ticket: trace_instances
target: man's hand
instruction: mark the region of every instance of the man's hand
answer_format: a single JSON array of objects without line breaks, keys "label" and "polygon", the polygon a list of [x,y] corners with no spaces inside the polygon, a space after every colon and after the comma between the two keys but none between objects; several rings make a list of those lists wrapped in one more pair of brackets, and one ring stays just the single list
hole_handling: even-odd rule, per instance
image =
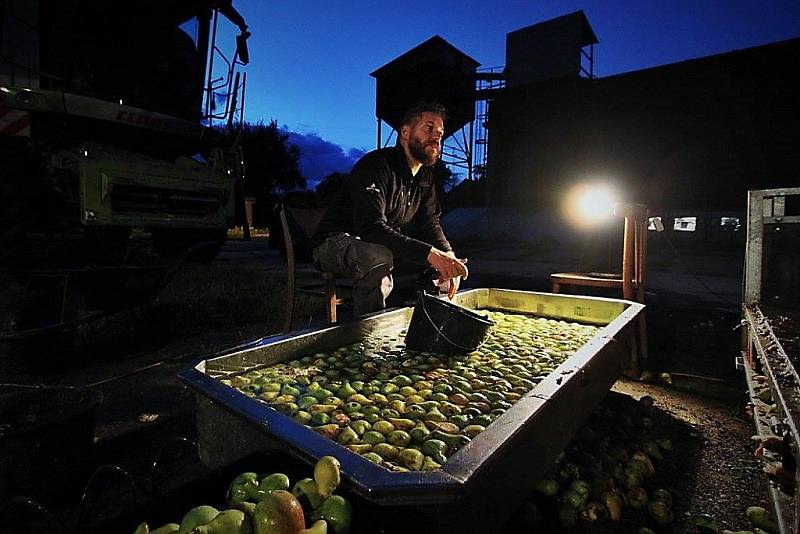
[{"label": "man's hand", "polygon": [[458,288],[459,282],[454,280],[459,277],[466,279],[468,276],[468,270],[466,266],[467,259],[459,259],[455,257],[455,253],[451,251],[446,252],[439,250],[432,246],[427,258],[427,260],[432,267],[438,271],[441,281],[451,281],[448,294],[451,299]]},{"label": "man's hand", "polygon": [[443,282],[441,285],[437,284],[441,293],[446,287],[447,294],[449,299],[452,300],[460,285],[461,277],[457,277]]}]

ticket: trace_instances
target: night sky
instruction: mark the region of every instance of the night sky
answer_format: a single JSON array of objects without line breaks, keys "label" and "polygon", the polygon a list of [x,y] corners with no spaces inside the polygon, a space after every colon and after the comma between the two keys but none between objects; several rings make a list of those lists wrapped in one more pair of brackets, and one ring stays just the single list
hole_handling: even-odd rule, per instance
[{"label": "night sky", "polygon": [[347,0],[333,2],[318,0],[234,0],[234,4],[246,19],[251,29],[246,121],[275,120],[292,133],[290,139],[303,150],[301,169],[312,184],[332,171],[347,171],[358,156],[376,146],[375,83],[369,73],[436,34],[486,67],[499,67],[505,62],[505,33],[582,9],[600,41],[595,47],[595,74],[599,77],[750,47],[800,36],[800,0],[672,0],[668,1],[636,0],[539,1],[449,0],[430,2]]}]

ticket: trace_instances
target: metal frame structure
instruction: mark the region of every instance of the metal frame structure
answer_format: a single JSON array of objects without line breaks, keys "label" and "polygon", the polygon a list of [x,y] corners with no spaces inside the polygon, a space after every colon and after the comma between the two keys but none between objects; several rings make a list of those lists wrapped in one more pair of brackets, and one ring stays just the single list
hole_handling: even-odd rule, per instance
[{"label": "metal frame structure", "polygon": [[[800,197],[800,187],[750,191],[748,197],[747,235],[742,293],[743,326],[741,363],[745,370],[755,423],[759,435],[772,435],[782,440],[786,445],[786,452],[780,457],[772,458],[774,463],[794,468],[793,476],[795,488],[800,486],[800,477],[796,468],[800,461],[800,377],[789,356],[769,324],[768,317],[761,308],[765,275],[764,271],[765,237],[767,230],[780,231],[782,225],[800,224],[800,215],[786,215],[786,198],[793,196]],[[772,484],[769,491],[780,533],[793,533],[800,531],[800,500],[795,489],[793,495],[789,495]],[[760,400],[756,378],[759,374],[770,389],[774,407]],[[777,415],[769,415],[777,410]]]},{"label": "metal frame structure", "polygon": [[774,225],[778,231],[781,224],[795,224],[800,223],[800,216],[785,216],[786,196],[800,196],[800,187],[750,191],[748,199],[748,214],[747,237],[745,253],[743,300],[745,306],[755,305],[761,301],[761,294],[763,274],[763,251],[764,233],[766,225]]},{"label": "metal frame structure", "polygon": [[[211,25],[211,32],[210,51],[207,64],[207,78],[203,94],[203,113],[201,118],[202,122],[210,126],[217,120],[225,121],[227,128],[231,129],[235,118],[242,125],[244,119],[247,73],[242,73],[236,70],[238,66],[245,66],[249,62],[249,58],[240,57],[238,46],[230,61],[216,43],[219,16],[220,10],[214,8]],[[225,89],[225,103],[224,110],[220,113],[215,111],[215,98],[219,89]],[[215,55],[225,64],[224,75],[214,79]],[[240,35],[245,41],[250,34],[243,29]]]},{"label": "metal frame structure", "polygon": [[[473,128],[474,121],[471,121],[462,128],[446,139],[442,141],[442,159],[448,166],[452,166],[466,170],[466,179],[473,179],[474,175],[473,150],[474,143]],[[384,140],[382,133],[382,126],[384,122],[381,118],[377,118],[378,125],[377,136],[377,148],[385,148],[396,138],[397,132],[392,127]]]},{"label": "metal frame structure", "polygon": [[[475,76],[475,118],[443,141],[442,158],[447,165],[466,171],[464,179],[473,180],[481,178],[485,175],[488,156],[488,141],[489,133],[487,127],[490,103],[497,91],[505,87],[504,76],[502,72],[502,67],[490,67],[479,69]],[[377,148],[382,148],[388,146],[396,136],[397,131],[390,127],[389,134],[383,139],[383,120],[377,116]]]},{"label": "metal frame structure", "polygon": [[[580,71],[586,78],[591,79],[595,79],[593,65],[594,67],[594,43],[590,43],[588,47],[588,53],[587,51],[587,47],[583,47],[581,50],[581,64]],[[586,60],[587,65],[585,67],[583,64],[583,60]]]}]

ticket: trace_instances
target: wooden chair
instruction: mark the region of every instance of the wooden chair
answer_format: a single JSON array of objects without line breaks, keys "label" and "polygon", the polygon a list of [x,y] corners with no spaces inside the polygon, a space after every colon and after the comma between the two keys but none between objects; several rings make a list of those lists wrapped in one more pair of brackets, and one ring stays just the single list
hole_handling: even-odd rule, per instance
[{"label": "wooden chair", "polygon": [[[287,269],[287,297],[285,331],[292,331],[297,292],[323,296],[325,303],[325,311],[328,324],[335,324],[337,320],[337,306],[344,301],[337,296],[336,277],[333,273],[325,272],[321,273],[322,282],[308,285],[297,285],[297,279],[298,263],[295,248],[295,242],[307,241],[311,238],[324,213],[324,209],[312,208],[303,208],[281,205],[279,215],[286,249]],[[294,226],[294,240],[292,226]],[[299,231],[303,235],[296,235]]]},{"label": "wooden chair", "polygon": [[623,299],[644,303],[645,270],[648,213],[645,206],[638,204],[626,204],[615,208],[615,214],[624,217],[624,227],[622,273],[613,274],[573,272],[551,273],[552,293],[559,293],[562,286],[568,285],[577,286],[586,286],[621,289]]},{"label": "wooden chair", "polygon": [[[552,292],[559,293],[562,286],[585,286],[621,289],[623,299],[644,303],[644,288],[645,284],[648,213],[646,206],[639,204],[620,204],[614,209],[615,214],[624,218],[622,273],[611,274],[599,273],[565,272],[551,274]],[[638,373],[638,358],[647,359],[646,327],[644,313],[637,322],[637,331],[635,335],[635,349],[636,353],[631,370],[632,373]]]}]

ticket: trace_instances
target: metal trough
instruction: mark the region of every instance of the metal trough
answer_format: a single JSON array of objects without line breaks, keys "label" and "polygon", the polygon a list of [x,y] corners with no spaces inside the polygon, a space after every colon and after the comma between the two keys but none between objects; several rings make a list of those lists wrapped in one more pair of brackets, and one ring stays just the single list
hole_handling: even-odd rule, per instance
[{"label": "metal trough", "polygon": [[298,423],[265,404],[248,397],[216,379],[339,347],[364,339],[372,333],[407,328],[413,308],[403,308],[379,313],[356,321],[332,327],[263,339],[205,360],[180,372],[178,378],[196,392],[199,441],[202,461],[212,467],[220,467],[260,451],[282,450],[310,464],[325,455],[334,455],[341,461],[343,476],[350,491],[382,509],[395,510],[393,524],[401,530],[418,527],[423,520],[426,530],[490,532],[501,528],[531,488],[596,407],[625,368],[630,367],[634,335],[634,322],[645,306],[621,300],[493,289],[476,289],[457,294],[456,303],[469,308],[515,312],[602,326],[598,333],[475,438],[457,452],[438,471],[397,473],[388,471]]}]

